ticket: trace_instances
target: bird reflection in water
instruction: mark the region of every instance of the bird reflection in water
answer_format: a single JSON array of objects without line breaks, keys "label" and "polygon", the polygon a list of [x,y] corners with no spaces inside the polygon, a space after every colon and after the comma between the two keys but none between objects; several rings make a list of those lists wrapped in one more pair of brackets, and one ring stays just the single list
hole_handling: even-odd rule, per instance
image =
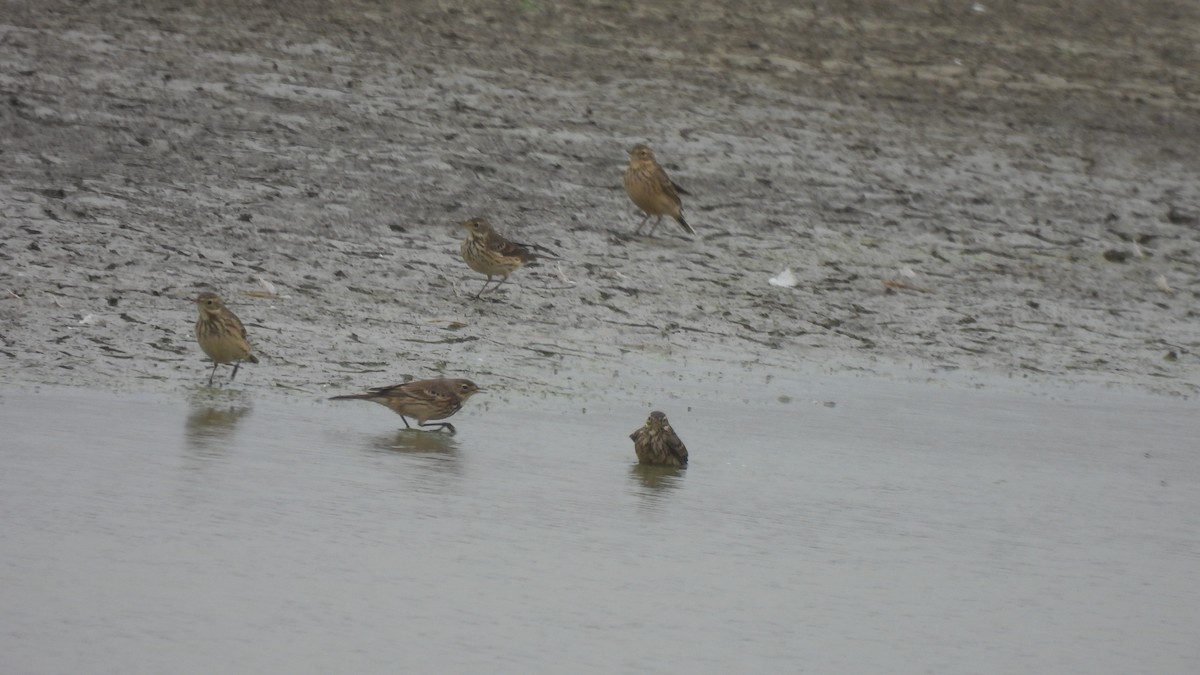
[{"label": "bird reflection in water", "polygon": [[680,467],[644,464],[636,464],[630,467],[630,477],[649,490],[657,492],[679,488],[686,470]]},{"label": "bird reflection in water", "polygon": [[425,433],[415,432],[411,429],[401,429],[396,432],[377,436],[372,439],[372,445],[375,449],[393,452],[410,453],[447,453],[453,455],[458,447],[458,443],[453,435],[447,434]]},{"label": "bird reflection in water", "polygon": [[679,467],[643,464],[635,464],[630,467],[629,474],[630,481],[635,485],[633,491],[637,499],[637,510],[651,514],[661,515],[672,494],[683,485],[683,479],[686,474],[686,469]]},{"label": "bird reflection in water", "polygon": [[195,393],[189,400],[191,408],[185,423],[185,439],[189,448],[213,455],[224,454],[230,445],[237,427],[241,420],[251,412],[252,408],[246,392],[239,390],[206,390]]},{"label": "bird reflection in water", "polygon": [[379,469],[393,472],[416,490],[442,493],[449,489],[462,475],[462,465],[458,456],[458,441],[450,434],[424,432],[410,429],[402,429],[392,433],[373,436],[369,439],[369,451],[377,456]]}]

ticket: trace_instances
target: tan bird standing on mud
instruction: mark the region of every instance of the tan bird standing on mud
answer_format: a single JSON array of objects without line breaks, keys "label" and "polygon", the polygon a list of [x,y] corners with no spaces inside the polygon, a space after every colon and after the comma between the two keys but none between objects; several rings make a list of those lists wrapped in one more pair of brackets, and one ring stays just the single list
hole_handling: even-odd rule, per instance
[{"label": "tan bird standing on mud", "polygon": [[486,291],[494,276],[499,276],[500,280],[491,290],[495,290],[507,280],[508,275],[527,264],[531,264],[543,257],[555,257],[554,252],[540,245],[515,243],[498,234],[486,219],[481,217],[467,220],[461,223],[468,233],[460,248],[462,257],[471,269],[487,276],[485,284],[474,297],[478,298]]},{"label": "tan bird standing on mud", "polygon": [[455,427],[449,423],[425,424],[430,420],[446,419],[458,412],[469,397],[483,390],[470,380],[446,378],[415,381],[386,387],[373,388],[362,394],[335,396],[329,400],[367,400],[386,406],[402,417],[406,428],[411,429],[407,417],[414,417],[419,427],[435,427],[439,430],[445,428],[452,434],[456,433]]},{"label": "tan bird standing on mud", "polygon": [[646,214],[635,233],[639,233],[651,216],[658,217],[648,234],[653,234],[665,214],[676,220],[684,231],[694,235],[695,231],[683,218],[680,194],[689,194],[670,179],[663,168],[658,164],[651,149],[639,143],[629,150],[630,162],[624,174],[624,186],[630,198],[636,206]]},{"label": "tan bird standing on mud", "polygon": [[645,464],[686,467],[688,460],[688,451],[671,426],[664,413],[654,410],[649,416],[644,426],[630,434],[639,462]]},{"label": "tan bird standing on mud", "polygon": [[234,379],[242,361],[258,363],[258,359],[252,354],[246,330],[236,315],[224,305],[220,297],[213,292],[202,292],[194,301],[199,309],[199,317],[195,325],[195,336],[202,350],[213,360],[214,364],[208,383],[211,387],[218,365],[228,363],[234,363],[230,381]]}]

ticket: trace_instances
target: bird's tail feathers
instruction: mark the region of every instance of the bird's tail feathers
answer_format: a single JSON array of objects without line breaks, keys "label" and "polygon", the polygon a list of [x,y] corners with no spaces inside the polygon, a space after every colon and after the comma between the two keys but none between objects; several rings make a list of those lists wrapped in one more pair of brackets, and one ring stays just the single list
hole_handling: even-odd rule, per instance
[{"label": "bird's tail feathers", "polygon": [[539,261],[559,261],[564,258],[559,258],[557,253],[540,244],[516,244],[529,253],[530,259],[523,262],[528,265],[532,265]]},{"label": "bird's tail feathers", "polygon": [[519,244],[523,247],[534,253],[538,259],[551,260],[562,260],[555,251],[543,246],[536,244]]}]

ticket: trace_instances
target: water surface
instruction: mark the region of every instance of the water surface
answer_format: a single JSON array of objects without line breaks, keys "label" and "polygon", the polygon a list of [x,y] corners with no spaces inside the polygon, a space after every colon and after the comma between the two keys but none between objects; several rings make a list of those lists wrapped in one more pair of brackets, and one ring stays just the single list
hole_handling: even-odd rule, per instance
[{"label": "water surface", "polygon": [[398,431],[400,420],[378,405],[265,395],[238,389],[119,395],[74,389],[0,390],[3,630],[0,634],[0,669],[9,673],[114,672],[588,672],[1199,673],[1200,476],[1193,402],[1088,390],[1047,394],[901,383],[843,377],[747,388],[736,404],[719,403],[701,387],[661,404],[691,450],[693,465],[681,471],[638,468],[627,436],[649,412],[646,405],[479,395],[456,419],[458,436]]}]

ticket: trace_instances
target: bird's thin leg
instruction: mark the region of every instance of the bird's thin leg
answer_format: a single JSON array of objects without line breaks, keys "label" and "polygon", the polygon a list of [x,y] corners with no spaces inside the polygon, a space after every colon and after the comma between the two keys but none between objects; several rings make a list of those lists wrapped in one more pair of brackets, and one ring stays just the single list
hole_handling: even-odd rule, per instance
[{"label": "bird's thin leg", "polygon": [[492,275],[488,275],[484,285],[481,288],[474,297],[475,299],[479,299],[480,297],[492,280]]},{"label": "bird's thin leg", "polygon": [[507,279],[507,276],[501,278],[499,282],[494,286],[493,287],[489,292],[493,292],[497,290]]},{"label": "bird's thin leg", "polygon": [[237,373],[240,366],[241,360],[236,361],[229,381],[232,382],[236,376]]},{"label": "bird's thin leg", "polygon": [[652,236],[662,221],[662,217],[660,214],[655,221],[653,226],[652,226],[646,236]]},{"label": "bird's thin leg", "polygon": [[640,234],[641,231],[650,217],[650,215],[646,214],[635,230],[635,234]]},{"label": "bird's thin leg", "polygon": [[439,431],[443,429],[448,429],[449,433],[452,435],[456,434],[456,428],[450,423],[445,422],[441,423],[430,422],[421,424],[418,426],[425,427],[437,427],[436,430]]},{"label": "bird's thin leg", "polygon": [[210,377],[208,382],[208,386],[212,386],[216,370],[219,365],[215,360],[214,362],[213,368],[210,372]]},{"label": "bird's thin leg", "polygon": [[405,425],[406,430],[407,429],[411,429],[411,427],[408,422],[406,418],[402,415],[401,414],[401,418]]}]

